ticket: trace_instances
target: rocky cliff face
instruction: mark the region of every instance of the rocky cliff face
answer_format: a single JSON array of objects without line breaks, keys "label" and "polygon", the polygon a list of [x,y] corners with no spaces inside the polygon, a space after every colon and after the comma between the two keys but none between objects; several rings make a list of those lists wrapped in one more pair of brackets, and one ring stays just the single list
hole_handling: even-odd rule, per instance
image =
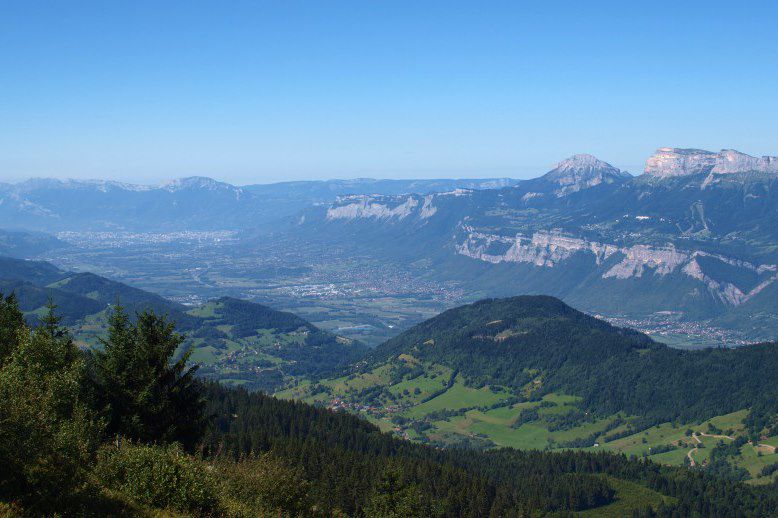
[{"label": "rocky cliff face", "polygon": [[645,174],[661,178],[709,173],[716,163],[716,154],[709,151],[694,149],[684,149],[664,147],[660,149],[646,161]]},{"label": "rocky cliff face", "polygon": [[541,177],[544,181],[553,183],[558,186],[554,193],[558,196],[563,196],[584,189],[605,183],[613,183],[630,177],[630,175],[589,154],[577,154],[557,164],[556,168]]},{"label": "rocky cliff face", "polygon": [[396,196],[374,195],[354,195],[340,196],[326,209],[326,221],[344,220],[343,221],[355,220],[400,221],[404,220],[424,222],[438,213],[440,203],[446,204],[446,200],[466,200],[478,191],[467,189],[455,189],[451,191],[423,195],[415,194],[407,194]]},{"label": "rocky cliff face", "polygon": [[[410,215],[419,204],[417,198],[413,196],[402,197],[399,201],[397,198],[365,195],[340,197],[336,203],[328,209],[326,215],[327,220],[349,220],[370,218],[383,219],[395,219],[402,220]],[[426,196],[422,210],[427,218],[434,214],[436,209],[430,205],[430,196]]]},{"label": "rocky cliff face", "polygon": [[[742,304],[778,280],[778,265],[772,264],[758,265],[745,261],[697,250],[684,250],[669,244],[662,246],[652,246],[640,244],[629,246],[619,246],[614,244],[587,240],[559,232],[539,231],[529,235],[502,236],[478,231],[472,227],[463,226],[461,240],[454,245],[458,254],[489,263],[525,263],[544,268],[564,267],[564,262],[577,254],[591,255],[599,269],[601,279],[622,279],[639,278],[649,275],[661,277],[676,273],[701,281],[714,296],[727,305],[736,306]],[[702,257],[744,272],[750,272],[756,279],[755,284],[739,286],[710,274],[699,264]]]},{"label": "rocky cliff face", "polygon": [[766,156],[759,158],[755,157],[733,150],[722,150],[719,154],[717,158],[716,164],[712,170],[713,173],[725,174],[729,173],[748,172],[778,173],[778,157],[772,156]]},{"label": "rocky cliff face", "polygon": [[662,178],[712,173],[717,174],[727,174],[751,172],[768,173],[778,173],[778,157],[767,156],[759,158],[748,155],[735,150],[723,150],[718,153],[703,150],[672,148],[666,147],[660,149],[647,160],[645,170],[646,175]]}]

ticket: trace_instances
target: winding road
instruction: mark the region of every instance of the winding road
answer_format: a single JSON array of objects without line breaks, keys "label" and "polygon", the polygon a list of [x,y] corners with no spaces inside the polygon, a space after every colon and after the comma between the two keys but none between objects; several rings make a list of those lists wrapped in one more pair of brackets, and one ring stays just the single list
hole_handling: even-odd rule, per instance
[{"label": "winding road", "polygon": [[687,454],[687,458],[689,459],[691,468],[692,467],[696,467],[696,463],[693,457],[693,452],[697,450],[698,446],[701,442],[696,432],[692,432],[692,437],[696,442],[698,444],[695,444],[694,448],[690,449],[688,453]]}]

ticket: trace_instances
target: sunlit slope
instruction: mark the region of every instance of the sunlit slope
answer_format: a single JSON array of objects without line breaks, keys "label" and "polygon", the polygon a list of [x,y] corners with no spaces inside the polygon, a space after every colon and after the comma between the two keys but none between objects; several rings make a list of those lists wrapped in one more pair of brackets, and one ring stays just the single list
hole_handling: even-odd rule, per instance
[{"label": "sunlit slope", "polygon": [[[743,436],[748,442],[718,454],[731,468],[743,468],[754,481],[769,482],[770,477],[761,477],[761,469],[778,460],[771,450],[758,445],[777,434],[775,415],[776,388],[773,383],[778,347],[770,343],[727,350],[681,351],[661,345],[636,332],[615,327],[577,311],[551,297],[518,297],[509,299],[492,299],[450,310],[419,325],[380,346],[346,376],[312,383],[304,382],[278,395],[359,412],[383,428],[411,439],[443,445],[465,445],[483,447],[509,446],[523,449],[574,448],[604,449],[653,458],[669,464],[683,464],[690,449],[702,465],[721,439],[726,445]],[[731,439],[705,436],[716,428]]]}]

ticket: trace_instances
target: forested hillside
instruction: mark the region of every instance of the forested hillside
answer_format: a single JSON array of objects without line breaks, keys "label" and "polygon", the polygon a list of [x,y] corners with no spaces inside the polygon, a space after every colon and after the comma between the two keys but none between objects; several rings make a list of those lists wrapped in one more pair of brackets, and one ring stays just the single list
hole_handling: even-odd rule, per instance
[{"label": "forested hillside", "polygon": [[666,421],[702,419],[756,405],[778,405],[778,385],[774,381],[778,366],[778,343],[768,343],[729,349],[711,349],[692,351],[672,349],[632,330],[619,328],[575,310],[553,297],[527,296],[505,299],[489,299],[447,311],[386,342],[373,353],[367,363],[367,369],[404,352],[420,360],[434,362],[458,371],[474,386],[494,384],[523,389],[530,385],[535,396],[561,391],[584,398],[581,406],[608,415],[620,411]]},{"label": "forested hillside", "polygon": [[280,401],[261,394],[198,382],[185,356],[177,360],[173,357],[182,340],[168,321],[151,313],[141,313],[134,323],[120,307],[112,313],[102,352],[91,354],[80,353],[50,307],[36,330],[27,329],[14,298],[0,300],[0,454],[0,511],[8,515],[148,515],[163,511],[189,515],[252,516],[302,515],[307,516],[511,516],[587,510],[667,516],[690,515],[724,516],[739,515],[765,516],[776,509],[776,487],[754,488],[679,468],[669,468],[612,454],[520,452],[508,449],[485,453],[461,450],[445,451],[397,440],[355,417],[298,403]]},{"label": "forested hillside", "polygon": [[186,337],[184,345],[193,347],[193,360],[202,366],[201,375],[231,384],[267,390],[279,388],[298,376],[319,377],[334,374],[363,355],[366,349],[361,343],[338,336],[320,329],[294,314],[278,311],[263,305],[227,297],[212,301],[196,307],[188,307],[149,292],[87,272],[78,273],[61,270],[49,263],[0,257],[0,292],[14,293],[28,323],[34,326],[44,314],[49,300],[56,305],[63,324],[69,327],[77,344],[83,347],[100,347],[99,339],[105,333],[110,309],[119,301],[133,320],[138,313],[148,310],[167,316]]},{"label": "forested hillside", "polygon": [[524,449],[611,451],[634,455],[676,466],[687,465],[735,480],[746,480],[754,484],[769,484],[776,480],[773,464],[778,464],[778,387],[774,382],[778,367],[778,343],[756,344],[733,349],[676,350],[635,331],[616,327],[580,312],[551,297],[529,296],[506,299],[490,299],[446,311],[385,342],[342,376],[310,382],[303,381],[277,395],[358,413],[383,429],[410,440],[437,446],[489,449],[507,446]]}]

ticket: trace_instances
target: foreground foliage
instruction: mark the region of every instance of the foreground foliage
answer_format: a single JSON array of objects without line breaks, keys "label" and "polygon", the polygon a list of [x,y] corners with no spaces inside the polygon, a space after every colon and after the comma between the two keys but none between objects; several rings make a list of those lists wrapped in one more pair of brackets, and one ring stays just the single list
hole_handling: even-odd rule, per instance
[{"label": "foreground foliage", "polygon": [[133,325],[121,306],[117,306],[111,316],[108,337],[102,341],[104,349],[94,353],[94,378],[97,398],[103,406],[108,420],[108,432],[143,441],[179,442],[192,449],[198,440],[204,426],[203,405],[199,384],[194,377],[196,367],[186,366],[192,351],[187,351],[173,362],[172,359],[185,338],[176,333],[173,324],[151,312],[139,314]]},{"label": "foreground foliage", "polygon": [[82,491],[99,437],[100,425],[84,396],[84,361],[68,336],[55,330],[56,320],[51,313],[47,324],[30,333],[21,322],[21,316],[12,297],[0,301],[0,321],[4,323],[2,334],[8,340],[1,349],[4,354],[0,358],[0,464],[2,471],[0,478],[0,497],[12,497],[28,503],[37,511],[46,512],[56,508],[63,494],[67,500]]},{"label": "foreground foliage", "polygon": [[617,497],[610,480],[628,481],[672,498],[654,510],[637,503],[633,510],[650,514],[722,516],[745,515],[766,516],[778,506],[775,488],[757,489],[682,469],[663,468],[649,462],[604,453],[517,451],[440,450],[395,439],[354,416],[213,384],[202,385],[173,356],[180,339],[166,320],[151,313],[141,314],[130,324],[118,310],[104,352],[96,358],[83,357],[51,311],[34,332],[24,326],[13,298],[0,301],[3,344],[0,360],[0,499],[5,514],[118,515],[148,515],[160,511],[190,515],[249,516],[322,516],[343,515],[375,517],[408,516],[521,516],[601,508]]},{"label": "foreground foliage", "polygon": [[127,444],[120,447],[107,446],[100,450],[95,468],[95,473],[100,481],[107,487],[129,496],[138,502],[152,507],[172,509],[206,514],[215,511],[219,502],[216,479],[211,471],[195,459],[185,454],[178,445],[164,446],[152,446]]}]

